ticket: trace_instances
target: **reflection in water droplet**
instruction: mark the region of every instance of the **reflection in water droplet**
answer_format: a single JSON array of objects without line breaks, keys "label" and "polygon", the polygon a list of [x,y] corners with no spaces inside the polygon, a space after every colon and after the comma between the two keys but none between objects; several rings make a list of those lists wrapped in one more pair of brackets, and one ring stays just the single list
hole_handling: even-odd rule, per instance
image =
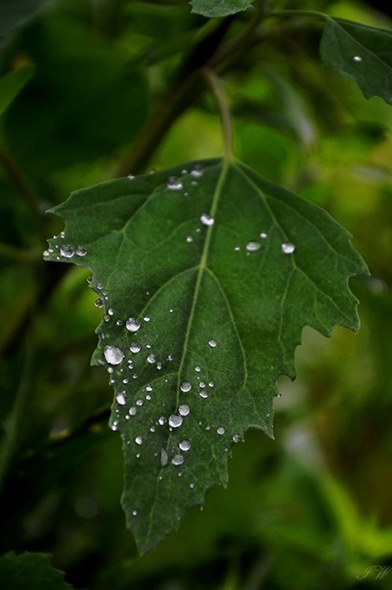
[{"label": "reflection in water droplet", "polygon": [[189,414],[190,410],[189,406],[185,404],[183,404],[179,406],[178,410],[180,415],[182,416],[186,416]]},{"label": "reflection in water droplet", "polygon": [[170,177],[166,185],[169,190],[174,191],[178,191],[182,189],[183,187],[183,185],[181,181],[175,177]]},{"label": "reflection in water droplet", "polygon": [[295,246],[293,243],[289,242],[285,243],[282,243],[281,246],[281,251],[285,254],[292,254],[295,250]]},{"label": "reflection in water droplet", "polygon": [[74,255],[74,248],[70,245],[62,245],[60,249],[60,253],[63,257],[68,258],[72,258]]},{"label": "reflection in water droplet", "polygon": [[130,317],[126,322],[126,329],[131,332],[134,332],[138,331],[140,327],[140,323],[134,318]]},{"label": "reflection in water droplet", "polygon": [[114,346],[105,346],[104,350],[104,354],[105,358],[108,363],[113,365],[117,365],[121,363],[124,357],[124,355],[122,351],[118,348]]},{"label": "reflection in water droplet", "polygon": [[173,428],[177,428],[181,426],[183,421],[183,420],[182,416],[176,415],[175,416],[174,414],[170,416],[168,421],[169,425]]},{"label": "reflection in water droplet", "polygon": [[172,459],[172,461],[171,461],[173,465],[178,466],[184,463],[184,458],[182,455],[178,454],[176,454]]},{"label": "reflection in water droplet", "polygon": [[184,392],[188,392],[190,391],[192,387],[190,383],[188,382],[183,382],[180,387],[181,391]]},{"label": "reflection in water droplet", "polygon": [[261,244],[259,242],[253,241],[249,241],[246,246],[246,250],[249,252],[253,252],[258,250],[261,248]]},{"label": "reflection in water droplet", "polygon": [[188,451],[191,447],[191,443],[187,440],[184,440],[180,442],[179,445],[180,450],[184,451],[184,452]]},{"label": "reflection in water droplet", "polygon": [[201,215],[200,219],[203,224],[207,226],[212,226],[214,223],[214,218],[209,215],[204,213],[204,214]]}]

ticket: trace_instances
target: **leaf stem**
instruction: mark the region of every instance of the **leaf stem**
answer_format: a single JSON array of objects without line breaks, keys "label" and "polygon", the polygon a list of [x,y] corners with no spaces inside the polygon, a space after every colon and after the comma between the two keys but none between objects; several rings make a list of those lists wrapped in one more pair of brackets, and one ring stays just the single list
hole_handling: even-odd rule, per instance
[{"label": "leaf stem", "polygon": [[203,74],[216,100],[219,110],[222,124],[223,136],[223,148],[225,157],[230,158],[232,157],[233,149],[233,134],[230,110],[226,96],[220,78],[216,75],[214,71],[209,68],[203,68]]}]

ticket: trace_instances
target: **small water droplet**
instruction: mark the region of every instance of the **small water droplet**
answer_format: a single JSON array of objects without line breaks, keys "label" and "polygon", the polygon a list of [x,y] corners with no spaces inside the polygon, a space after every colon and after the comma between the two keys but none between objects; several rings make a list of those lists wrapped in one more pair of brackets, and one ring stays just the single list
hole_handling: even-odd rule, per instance
[{"label": "small water droplet", "polygon": [[199,393],[199,396],[205,399],[208,398],[208,394],[205,390],[201,390]]},{"label": "small water droplet", "polygon": [[114,421],[111,426],[111,430],[113,431],[117,431],[118,429],[118,422],[116,421]]},{"label": "small water droplet", "polygon": [[160,416],[162,417],[159,417],[158,422],[158,424],[162,426],[163,425],[166,423],[166,418],[164,416]]},{"label": "small water droplet", "polygon": [[208,343],[211,348],[215,348],[217,346],[217,342],[214,340],[210,340]]},{"label": "small water droplet", "polygon": [[168,190],[174,191],[178,191],[183,189],[183,185],[181,181],[178,178],[174,177],[170,177],[168,181],[166,187],[167,185]]},{"label": "small water droplet", "polygon": [[137,510],[133,510],[132,513],[132,514],[134,517],[137,516],[138,513]]},{"label": "small water droplet", "polygon": [[97,308],[102,308],[104,304],[104,302],[102,298],[97,298],[94,303]]},{"label": "small water droplet", "polygon": [[134,438],[136,444],[140,446],[141,445],[143,444],[143,440],[141,436],[137,436],[136,438],[135,436],[135,440]]},{"label": "small water droplet", "polygon": [[187,440],[184,440],[180,442],[179,445],[180,450],[184,451],[184,452],[188,451],[191,447],[191,443]]},{"label": "small water droplet", "polygon": [[115,312],[114,312],[113,308],[109,308],[108,310],[108,314],[109,316],[113,316]]},{"label": "small water droplet", "polygon": [[180,387],[180,390],[183,392],[188,392],[190,391],[192,387],[191,383],[187,382],[183,382]]},{"label": "small water droplet", "polygon": [[358,63],[361,62],[362,62],[362,57],[357,55],[353,57],[353,61]]},{"label": "small water droplet", "polygon": [[143,318],[145,322],[149,322],[151,318],[148,316],[146,316]]},{"label": "small water droplet", "polygon": [[189,406],[185,404],[183,404],[179,406],[178,410],[180,415],[182,416],[186,416],[189,414],[190,410]]},{"label": "small water droplet", "polygon": [[260,242],[252,241],[251,241],[246,244],[246,250],[249,252],[253,252],[258,250],[262,247],[261,246]]},{"label": "small water droplet", "polygon": [[50,254],[49,250],[45,250],[43,253],[44,258],[45,257],[48,257]]},{"label": "small water droplet", "polygon": [[195,485],[193,482],[189,484],[189,488],[192,489],[194,489]]},{"label": "small water droplet", "polygon": [[196,372],[200,372],[201,371],[201,367],[197,366],[196,365],[195,370]]},{"label": "small water droplet", "polygon": [[150,394],[147,394],[145,399],[147,400],[145,401],[150,401],[152,398]]},{"label": "small water droplet", "polygon": [[123,394],[121,393],[116,396],[116,398],[117,402],[121,405],[125,405],[126,401],[126,400]]},{"label": "small water droplet", "polygon": [[170,416],[168,421],[170,426],[173,428],[177,428],[181,426],[183,421],[183,420],[182,416],[176,415],[175,416],[174,414]]},{"label": "small water droplet", "polygon": [[151,385],[147,385],[145,389],[147,390],[145,391],[151,392],[153,391],[153,387]]},{"label": "small water droplet", "polygon": [[147,362],[150,364],[154,364],[156,362],[156,358],[154,354],[149,354],[147,358]]},{"label": "small water droplet", "polygon": [[141,351],[141,346],[137,343],[132,343],[130,347],[130,351],[135,354]]},{"label": "small water droplet", "polygon": [[130,180],[131,180],[131,181],[135,179],[135,175],[134,175],[131,174],[126,177]]},{"label": "small water droplet", "polygon": [[285,254],[292,254],[295,250],[295,246],[293,243],[289,242],[285,243],[282,243],[281,246],[281,251]]},{"label": "small water droplet", "polygon": [[136,332],[138,331],[140,327],[140,323],[134,318],[130,317],[126,322],[126,329],[131,332]]},{"label": "small water droplet", "polygon": [[209,387],[212,388],[214,387],[214,384],[211,380],[208,384]]},{"label": "small water droplet", "polygon": [[188,243],[192,243],[193,241],[193,237],[190,235],[188,235],[186,239],[187,244]]},{"label": "small water droplet", "polygon": [[237,434],[234,434],[232,438],[233,442],[236,443],[240,442],[242,440],[241,435]]},{"label": "small water droplet", "polygon": [[134,406],[129,409],[129,415],[131,416],[135,416],[137,412],[137,408]]},{"label": "small water droplet", "polygon": [[204,213],[204,214],[201,215],[200,219],[202,223],[203,224],[207,226],[212,226],[214,223],[214,218],[209,215]]},{"label": "small water droplet", "polygon": [[138,399],[136,402],[137,407],[138,406],[142,406],[144,402],[142,399]]},{"label": "small water droplet", "polygon": [[74,248],[70,245],[62,245],[60,249],[60,253],[63,257],[71,259],[74,255]]},{"label": "small water droplet", "polygon": [[223,435],[225,432],[225,431],[224,427],[219,427],[217,428],[217,432],[219,435]]},{"label": "small water droplet", "polygon": [[166,466],[168,463],[168,455],[165,449],[162,448],[161,451],[160,456],[160,460],[161,466]]},{"label": "small water droplet", "polygon": [[184,462],[184,458],[182,455],[178,454],[174,455],[171,461],[173,465],[178,466],[183,464]]},{"label": "small water droplet", "polygon": [[123,323],[121,320],[117,320],[116,323],[117,326],[121,327]]},{"label": "small water droplet", "polygon": [[104,351],[104,355],[107,362],[112,365],[117,365],[121,363],[124,358],[124,355],[122,351],[118,348],[114,346],[105,346]]},{"label": "small water droplet", "polygon": [[203,174],[202,166],[198,164],[195,164],[192,169],[190,173],[190,175],[194,178],[199,178],[204,175]]},{"label": "small water droplet", "polygon": [[87,255],[87,251],[85,247],[81,245],[78,245],[75,252],[77,256],[82,257],[86,256]]},{"label": "small water droplet", "polygon": [[235,246],[234,249],[234,251],[239,252],[240,250],[240,246]]}]

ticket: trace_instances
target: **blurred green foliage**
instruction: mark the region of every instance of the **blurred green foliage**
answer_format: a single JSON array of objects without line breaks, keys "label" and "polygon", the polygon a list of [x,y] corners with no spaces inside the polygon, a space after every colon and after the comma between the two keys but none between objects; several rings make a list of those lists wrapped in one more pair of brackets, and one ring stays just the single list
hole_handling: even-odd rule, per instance
[{"label": "blurred green foliage", "polygon": [[[305,329],[302,347],[297,350],[298,376],[294,383],[282,378],[276,403],[275,442],[254,430],[234,450],[228,490],[212,490],[203,511],[194,510],[157,550],[139,559],[121,511],[122,461],[119,437],[106,427],[112,395],[104,371],[88,366],[101,313],[96,308],[83,271],[41,261],[46,238],[62,230],[58,220],[45,214],[46,209],[64,200],[70,191],[113,177],[128,161],[135,164],[128,172],[167,167],[188,160],[218,155],[221,147],[219,122],[212,99],[198,87],[179,97],[179,88],[192,70],[237,39],[248,26],[252,11],[224,21],[210,21],[192,13],[186,0],[137,1],[115,0],[58,0],[54,2],[21,2],[22,11],[2,17],[14,4],[6,0],[1,6],[0,94],[1,105],[6,105],[0,119],[0,322],[0,412],[1,416],[0,469],[3,479],[0,507],[0,552],[46,552],[76,588],[173,590],[214,589],[225,590],[389,589],[392,581],[391,434],[389,419],[392,408],[392,266],[391,109],[380,99],[365,100],[357,86],[319,63],[320,23],[304,17],[269,22],[254,28],[245,45],[220,64],[235,121],[237,155],[268,179],[285,185],[325,208],[353,233],[355,245],[369,265],[373,277],[351,283],[360,300],[361,330],[357,336],[338,328],[329,340]],[[391,17],[373,8],[376,3],[318,0],[278,1],[273,8],[308,8],[388,29]]]}]

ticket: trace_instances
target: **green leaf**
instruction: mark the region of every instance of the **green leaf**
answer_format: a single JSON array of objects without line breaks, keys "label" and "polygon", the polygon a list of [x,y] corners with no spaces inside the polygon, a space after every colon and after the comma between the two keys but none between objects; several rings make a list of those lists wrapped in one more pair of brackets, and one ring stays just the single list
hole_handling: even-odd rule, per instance
[{"label": "green leaf", "polygon": [[374,96],[382,97],[388,104],[392,104],[392,32],[390,31],[371,27],[345,20],[328,18],[326,22],[321,41],[320,51],[323,61],[331,66],[344,76],[355,80],[367,98]]},{"label": "green leaf", "polygon": [[191,506],[202,503],[207,490],[214,485],[227,485],[227,463],[233,443],[241,440],[247,428],[259,428],[272,437],[273,399],[277,392],[276,382],[281,373],[295,377],[294,355],[304,325],[309,325],[328,336],[336,324],[358,329],[357,301],[348,288],[348,277],[368,270],[350,243],[349,234],[324,211],[276,185],[268,183],[240,162],[216,159],[186,164],[164,172],[115,180],[73,193],[69,199],[52,211],[65,220],[65,232],[51,240],[45,259],[74,262],[93,271],[91,287],[98,293],[106,314],[98,329],[99,345],[92,361],[107,366],[115,393],[110,427],[122,433],[125,468],[125,478],[122,504],[141,553],[150,550],[171,530],[177,528],[184,513]]},{"label": "green leaf", "polygon": [[49,556],[41,553],[26,553],[19,555],[9,553],[0,557],[0,589],[5,590],[71,590],[72,587],[64,581],[64,573],[50,566]]},{"label": "green leaf", "polygon": [[10,38],[13,31],[26,23],[35,16],[49,4],[49,0],[2,0],[0,6],[0,47],[2,47]]},{"label": "green leaf", "polygon": [[245,10],[253,4],[253,0],[220,0],[216,1],[206,0],[193,0],[189,3],[192,5],[192,12],[208,17],[224,17]]},{"label": "green leaf", "polygon": [[4,112],[25,85],[31,78],[34,72],[34,66],[30,64],[9,72],[0,78],[0,115]]}]

